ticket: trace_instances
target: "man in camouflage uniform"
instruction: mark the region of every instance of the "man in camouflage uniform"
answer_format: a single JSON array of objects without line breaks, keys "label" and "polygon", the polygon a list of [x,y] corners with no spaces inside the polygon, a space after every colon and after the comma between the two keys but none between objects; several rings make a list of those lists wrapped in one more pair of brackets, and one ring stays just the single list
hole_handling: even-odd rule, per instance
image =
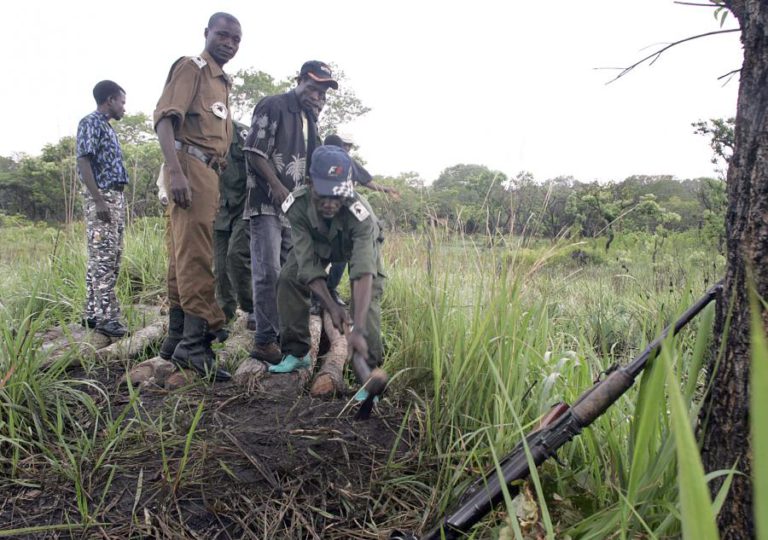
[{"label": "man in camouflage uniform", "polygon": [[164,173],[170,193],[168,246],[169,256],[168,280],[169,314],[169,334],[161,347],[160,356],[169,358],[180,367],[194,369],[207,378],[219,381],[230,379],[230,374],[216,365],[211,343],[215,339],[226,339],[224,314],[216,302],[213,269],[213,223],[218,205],[219,191],[219,173],[232,140],[232,125],[228,101],[231,82],[221,67],[237,53],[242,35],[240,23],[232,15],[220,12],[212,15],[205,30],[205,49],[200,56],[179,58],[172,66],[154,113],[154,123],[165,162]]},{"label": "man in camouflage uniform", "polygon": [[[310,293],[314,293],[331,316],[334,326],[346,335],[348,352],[360,354],[372,368],[382,363],[382,349],[380,331],[380,302],[384,278],[380,257],[381,231],[375,216],[366,200],[354,191],[352,176],[352,160],[343,149],[333,146],[320,146],[313,154],[310,169],[311,186],[302,186],[287,197],[282,207],[291,225],[293,247],[279,276],[277,297],[279,314],[282,358],[280,364],[268,367],[271,373],[285,373],[309,366],[310,335],[309,324]],[[334,301],[327,287],[325,267],[334,262],[348,263],[352,292],[351,321],[346,310]]]},{"label": "man in camouflage uniform", "polygon": [[248,132],[248,126],[234,122],[232,139],[227,160],[227,167],[220,177],[220,200],[219,207],[214,223],[214,272],[216,280],[216,298],[228,321],[234,318],[237,306],[249,314],[248,325],[253,331],[253,302],[251,284],[250,249],[249,244],[250,239],[249,224],[243,217],[246,195],[246,184],[247,180],[245,158],[243,148]]},{"label": "man in camouflage uniform", "polygon": [[79,122],[76,139],[78,172],[85,188],[83,192],[86,223],[88,261],[86,275],[86,301],[82,324],[109,337],[123,337],[128,330],[120,321],[120,306],[114,293],[122,256],[125,219],[125,200],[123,192],[128,180],[121,149],[117,136],[108,120],[121,120],[125,112],[125,91],[113,81],[104,80],[98,83],[92,91],[98,108]]}]

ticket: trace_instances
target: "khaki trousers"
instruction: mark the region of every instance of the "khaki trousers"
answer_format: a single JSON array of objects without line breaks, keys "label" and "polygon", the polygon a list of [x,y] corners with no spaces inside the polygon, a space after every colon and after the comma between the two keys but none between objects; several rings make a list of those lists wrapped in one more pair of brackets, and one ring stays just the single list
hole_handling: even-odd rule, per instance
[{"label": "khaki trousers", "polygon": [[[169,219],[166,237],[169,259],[167,279],[170,306],[180,306],[184,312],[205,319],[211,330],[217,330],[225,323],[225,317],[215,298],[215,283],[213,269],[213,222],[218,208],[219,190],[219,179],[217,173],[197,159],[184,152],[176,152],[182,168],[188,180],[191,192],[191,206],[184,210],[171,200],[168,207]],[[165,185],[170,185],[167,176]]]}]

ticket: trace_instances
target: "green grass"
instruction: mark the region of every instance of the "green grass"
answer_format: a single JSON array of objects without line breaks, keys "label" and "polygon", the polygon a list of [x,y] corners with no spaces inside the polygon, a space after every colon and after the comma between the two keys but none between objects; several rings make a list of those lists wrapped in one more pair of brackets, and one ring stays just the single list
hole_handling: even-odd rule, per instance
[{"label": "green grass", "polygon": [[[385,244],[387,284],[382,305],[386,367],[393,377],[390,399],[401,402],[406,413],[399,432],[411,431],[421,447],[412,472],[392,458],[382,490],[389,485],[420,501],[410,518],[417,523],[430,524],[447,509],[478,474],[494,467],[555,402],[572,402],[615,362],[625,363],[722,274],[722,260],[709,261],[686,234],[670,237],[653,261],[647,235],[618,236],[608,254],[599,241],[576,243],[520,240],[506,237],[473,240],[432,230],[421,236],[390,236]],[[65,373],[66,358],[42,371],[38,333],[51,326],[78,320],[84,296],[85,249],[82,227],[60,230],[25,224],[0,228],[0,352],[0,486],[24,481],[23,467],[46,467],[73,487],[79,513],[61,527],[81,530],[95,525],[116,469],[130,460],[140,446],[154,445],[162,457],[161,477],[174,490],[195,472],[206,452],[195,445],[201,405],[178,398],[154,419],[144,411],[135,391],[119,410],[110,410],[102,387],[94,381],[70,379]],[[721,497],[709,502],[706,482],[724,470],[705,477],[698,458],[693,426],[707,382],[702,371],[711,343],[712,310],[708,310],[684,332],[609,411],[557,454],[563,465],[548,462],[531,478],[530,499],[538,524],[510,522],[504,533],[517,539],[540,534],[549,538],[707,538]],[[135,221],[128,230],[118,295],[124,305],[159,302],[164,295],[165,253],[161,220]],[[483,521],[474,535],[481,539],[498,534],[498,519]],[[765,385],[766,375],[759,365],[752,369],[755,383]],[[500,512],[514,512],[520,503],[508,497]],[[753,410],[764,411],[765,392],[754,397]],[[765,483],[756,485],[756,502],[766,499]],[[756,458],[754,470],[765,478],[765,463]],[[765,434],[755,426],[756,445],[765,444]],[[756,342],[756,355],[765,355],[765,343]],[[144,471],[138,476],[136,490],[143,490]],[[758,521],[758,529],[764,539],[766,523]],[[138,531],[143,516],[133,515]]]}]

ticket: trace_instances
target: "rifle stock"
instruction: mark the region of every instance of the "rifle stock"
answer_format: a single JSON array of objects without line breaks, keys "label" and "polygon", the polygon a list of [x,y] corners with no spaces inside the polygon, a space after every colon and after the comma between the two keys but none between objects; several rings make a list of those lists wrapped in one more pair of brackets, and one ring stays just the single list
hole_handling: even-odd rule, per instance
[{"label": "rifle stock", "polygon": [[577,399],[572,406],[560,403],[544,416],[538,428],[529,434],[506,456],[499,463],[499,475],[494,468],[471,485],[461,497],[457,507],[441,520],[437,526],[425,535],[419,537],[413,534],[393,531],[390,540],[454,540],[464,537],[476,523],[491,511],[503,498],[503,485],[507,486],[509,493],[515,497],[519,488],[511,483],[525,479],[530,475],[529,463],[524,444],[528,446],[534,468],[539,466],[606,411],[611,405],[633,385],[636,377],[658,353],[663,342],[669,334],[675,335],[707,306],[716,297],[723,285],[719,282],[669,326],[629,364],[623,367],[615,365],[608,369],[606,378],[597,382]]}]

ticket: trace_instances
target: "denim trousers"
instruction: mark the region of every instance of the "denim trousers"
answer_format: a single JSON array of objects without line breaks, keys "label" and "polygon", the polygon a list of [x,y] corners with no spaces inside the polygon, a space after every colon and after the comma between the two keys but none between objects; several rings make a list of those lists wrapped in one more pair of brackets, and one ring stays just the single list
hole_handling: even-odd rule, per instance
[{"label": "denim trousers", "polygon": [[278,216],[268,215],[255,215],[250,217],[250,244],[253,303],[255,322],[255,329],[254,343],[259,344],[266,344],[272,342],[278,342],[279,324],[277,304],[277,286],[280,269],[285,262],[288,254],[292,246],[289,228],[283,224]]}]

